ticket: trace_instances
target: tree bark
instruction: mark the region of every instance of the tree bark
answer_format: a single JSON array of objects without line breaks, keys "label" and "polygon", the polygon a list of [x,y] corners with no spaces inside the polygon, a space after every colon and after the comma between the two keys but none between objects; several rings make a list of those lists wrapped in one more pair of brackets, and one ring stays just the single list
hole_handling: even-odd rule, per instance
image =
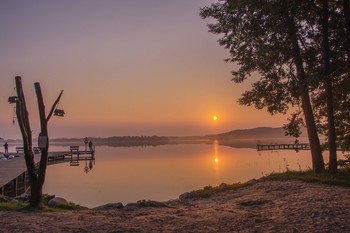
[{"label": "tree bark", "polygon": [[47,118],[46,117],[45,107],[42,95],[41,86],[40,88],[40,83],[37,82],[34,84],[37,97],[41,129],[39,136],[43,136],[46,137],[46,147],[44,148],[40,148],[41,150],[41,158],[39,167],[38,172],[37,193],[40,197],[40,202],[41,200],[42,192],[42,188],[44,184],[46,175],[46,170],[48,161],[49,141],[47,125],[49,120],[52,115],[52,114],[62,95],[63,91],[62,90],[60,94],[54,103]]},{"label": "tree bark", "polygon": [[37,170],[34,159],[34,155],[32,149],[32,134],[29,121],[29,115],[26,106],[25,97],[24,95],[20,76],[15,77],[17,93],[18,101],[16,104],[16,112],[17,118],[21,132],[23,141],[24,155],[28,173],[30,182],[30,191],[31,193],[30,204],[33,208],[38,205],[38,200],[40,200],[41,196],[39,197],[36,192],[37,182]]},{"label": "tree bark", "polygon": [[347,57],[348,67],[350,64],[350,5],[349,0],[343,0],[343,12],[345,21],[345,25],[346,41],[346,49]]},{"label": "tree bark", "polygon": [[41,153],[41,157],[39,166],[38,175],[38,186],[36,190],[38,195],[41,197],[42,195],[42,188],[45,180],[46,170],[48,158],[48,152],[49,142],[47,135],[48,135],[47,130],[47,123],[45,113],[45,106],[43,100],[40,84],[39,83],[35,83],[35,90],[36,92],[39,111],[39,113],[41,129],[39,136],[46,136],[47,138],[47,143],[45,148],[40,148]]},{"label": "tree bark", "polygon": [[321,19],[322,21],[321,26],[322,24],[322,46],[323,68],[323,79],[325,87],[326,100],[327,110],[327,119],[328,133],[329,155],[329,173],[333,174],[337,173],[337,158],[336,133],[334,115],[333,93],[332,88],[332,83],[330,71],[330,63],[329,40],[329,7],[328,0],[322,0],[322,15]]},{"label": "tree bark", "polygon": [[324,161],[322,156],[322,152],[316,126],[313,112],[310,99],[307,79],[303,65],[303,62],[298,42],[297,35],[293,18],[287,14],[288,19],[288,32],[290,41],[292,45],[293,54],[295,66],[296,66],[297,78],[299,82],[299,91],[302,103],[302,107],[305,118],[306,126],[311,150],[312,158],[313,169],[315,173],[319,173],[325,171],[324,165]]}]

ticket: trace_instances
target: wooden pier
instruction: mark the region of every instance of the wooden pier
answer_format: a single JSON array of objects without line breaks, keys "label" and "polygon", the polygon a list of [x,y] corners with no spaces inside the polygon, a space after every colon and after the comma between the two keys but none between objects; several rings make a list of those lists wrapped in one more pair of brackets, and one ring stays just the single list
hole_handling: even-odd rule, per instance
[{"label": "wooden pier", "polygon": [[293,144],[263,144],[265,145],[260,144],[257,145],[257,149],[258,151],[269,150],[310,150],[310,145],[307,143],[295,143]]},{"label": "wooden pier", "polygon": [[91,151],[72,151],[68,152],[64,151],[59,152],[59,151],[54,152],[50,152],[48,158],[48,164],[50,165],[62,162],[80,161],[85,160],[93,160],[95,159],[94,155],[95,151],[93,150]]},{"label": "wooden pier", "polygon": [[[15,158],[4,161],[0,161],[0,195],[11,196],[16,196],[21,194],[25,192],[29,186],[29,177],[27,174],[27,170],[23,154]],[[41,156],[35,155],[35,162],[38,162]],[[14,153],[10,154],[13,155]]]},{"label": "wooden pier", "polygon": [[[7,153],[6,155],[15,157],[16,158],[5,160],[0,160],[0,195],[11,196],[17,196],[27,191],[29,187],[29,177],[27,174],[27,170],[23,153]],[[57,163],[66,162],[75,162],[83,160],[94,160],[95,149],[87,151],[80,151],[78,146],[71,146],[69,151],[63,151],[49,152],[48,159],[48,165],[52,165]],[[40,153],[34,155],[37,163],[40,161]]]}]

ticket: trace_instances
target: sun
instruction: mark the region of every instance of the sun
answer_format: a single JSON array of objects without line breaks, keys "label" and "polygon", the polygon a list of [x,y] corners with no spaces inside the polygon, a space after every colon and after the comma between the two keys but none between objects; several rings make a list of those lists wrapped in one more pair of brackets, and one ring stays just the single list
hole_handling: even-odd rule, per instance
[{"label": "sun", "polygon": [[212,121],[217,121],[218,120],[218,116],[214,115],[212,119],[214,120]]},{"label": "sun", "polygon": [[215,157],[214,160],[215,163],[218,163],[219,162],[219,158],[217,157]]}]

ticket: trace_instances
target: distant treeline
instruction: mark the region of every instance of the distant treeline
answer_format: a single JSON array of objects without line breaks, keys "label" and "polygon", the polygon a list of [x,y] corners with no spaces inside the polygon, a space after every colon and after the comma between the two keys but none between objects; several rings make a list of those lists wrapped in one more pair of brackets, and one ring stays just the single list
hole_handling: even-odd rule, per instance
[{"label": "distant treeline", "polygon": [[[221,145],[233,147],[255,148],[258,143],[265,142],[270,143],[281,142],[281,141],[290,143],[294,142],[295,139],[285,136],[283,128],[259,127],[258,128],[234,130],[229,132],[202,136],[173,136],[169,137],[163,136],[116,136],[104,138],[98,137],[87,137],[96,145],[103,145],[121,147],[144,146],[157,146],[171,144],[210,144],[216,141]],[[56,145],[84,145],[84,138],[59,138],[55,139],[49,140]],[[18,139],[16,140],[6,140],[11,144],[19,144],[23,141]],[[306,132],[302,135],[306,136]],[[34,143],[37,139],[33,139]]]},{"label": "distant treeline", "polygon": [[[94,144],[99,145],[104,145],[120,147],[142,146],[155,146],[164,145],[168,144],[168,139],[167,137],[163,137],[157,136],[153,135],[155,136],[117,136],[104,138],[96,137],[88,137],[88,139],[92,141]],[[57,143],[68,143],[83,144],[84,138],[62,138],[58,139],[54,139],[50,142]]]}]

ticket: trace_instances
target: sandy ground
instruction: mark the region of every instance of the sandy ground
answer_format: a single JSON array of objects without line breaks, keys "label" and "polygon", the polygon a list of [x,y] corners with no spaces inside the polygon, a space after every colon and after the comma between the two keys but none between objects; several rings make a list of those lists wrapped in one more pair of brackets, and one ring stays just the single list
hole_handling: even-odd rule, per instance
[{"label": "sandy ground", "polygon": [[17,212],[0,211],[0,232],[350,232],[350,188],[306,183],[298,181],[268,181],[264,180],[235,191],[226,191],[204,199],[179,199],[161,203],[156,203],[159,207],[139,207],[135,205],[130,205],[121,209],[104,207],[100,210],[88,210],[53,213]]}]

